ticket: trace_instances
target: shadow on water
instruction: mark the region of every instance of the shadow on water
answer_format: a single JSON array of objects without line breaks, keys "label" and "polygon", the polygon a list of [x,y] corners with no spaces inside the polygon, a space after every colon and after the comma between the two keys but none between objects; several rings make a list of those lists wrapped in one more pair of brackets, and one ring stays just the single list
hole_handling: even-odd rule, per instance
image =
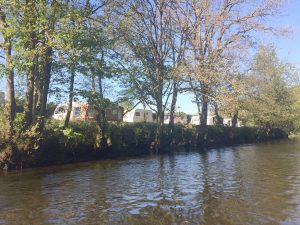
[{"label": "shadow on water", "polygon": [[0,178],[0,224],[134,224],[138,225],[147,224],[300,224],[300,142],[297,138],[292,140],[252,145],[248,145],[198,151],[178,152],[172,154],[148,156],[130,159],[119,159],[26,170],[22,172],[10,172],[6,174],[1,171]]}]

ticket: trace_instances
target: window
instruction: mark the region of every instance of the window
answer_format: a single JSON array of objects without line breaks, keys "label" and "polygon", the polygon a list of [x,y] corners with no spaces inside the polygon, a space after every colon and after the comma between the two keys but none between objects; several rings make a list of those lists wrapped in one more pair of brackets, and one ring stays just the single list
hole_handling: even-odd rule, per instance
[{"label": "window", "polygon": [[75,117],[79,117],[80,116],[81,108],[82,107],[74,107],[73,110],[73,116]]},{"label": "window", "polygon": [[140,116],[140,112],[135,112],[135,116],[139,116],[138,117]]}]

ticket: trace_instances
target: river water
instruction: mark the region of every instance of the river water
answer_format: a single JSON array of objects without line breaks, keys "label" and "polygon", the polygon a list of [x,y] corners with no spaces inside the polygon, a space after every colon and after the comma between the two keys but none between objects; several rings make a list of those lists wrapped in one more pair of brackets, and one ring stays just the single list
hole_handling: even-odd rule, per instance
[{"label": "river water", "polygon": [[287,141],[230,147],[225,148],[186,152],[184,151],[166,155],[145,156],[136,158],[107,160],[43,168],[28,169],[21,172],[0,172],[0,224],[134,224],[138,225],[147,224],[255,224],[300,224],[300,139],[295,139]]}]

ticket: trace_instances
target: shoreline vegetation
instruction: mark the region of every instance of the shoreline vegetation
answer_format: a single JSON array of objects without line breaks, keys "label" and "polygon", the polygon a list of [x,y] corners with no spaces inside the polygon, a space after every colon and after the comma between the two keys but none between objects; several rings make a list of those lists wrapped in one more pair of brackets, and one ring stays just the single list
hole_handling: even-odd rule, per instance
[{"label": "shoreline vegetation", "polygon": [[[152,123],[110,123],[105,134],[105,139],[107,143],[106,147],[101,146],[102,137],[96,122],[92,121],[86,122],[71,122],[69,128],[63,129],[59,121],[51,120],[47,122],[43,136],[31,138],[28,135],[27,139],[18,138],[16,146],[10,146],[9,143],[0,145],[0,168],[4,168],[5,164],[11,170],[34,167],[40,167],[61,164],[89,161],[128,156],[134,156],[153,153],[157,153],[154,147],[155,139],[156,124]],[[266,132],[258,128],[248,127],[207,126],[202,140],[198,140],[198,130],[197,126],[191,126],[175,125],[172,139],[168,134],[168,127],[164,126],[160,153],[165,153],[173,151],[177,149],[189,149],[195,147],[199,148],[220,147],[238,144],[246,144],[277,139],[281,139],[288,138],[288,135],[283,131],[279,129],[273,129]]]}]

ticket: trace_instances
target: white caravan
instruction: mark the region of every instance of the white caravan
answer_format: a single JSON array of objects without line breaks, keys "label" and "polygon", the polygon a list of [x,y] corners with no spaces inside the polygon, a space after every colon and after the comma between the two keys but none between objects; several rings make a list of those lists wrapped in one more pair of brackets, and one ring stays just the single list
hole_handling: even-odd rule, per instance
[{"label": "white caravan", "polygon": [[[200,120],[198,115],[196,115],[191,117],[191,124],[194,125],[200,125]],[[207,125],[214,125],[215,123],[215,116],[208,116],[207,119]],[[223,125],[226,126],[231,126],[232,124],[232,118],[223,118]],[[238,119],[237,127],[241,127],[242,125],[242,124]]]},{"label": "white caravan", "polygon": [[[70,117],[70,120],[79,120],[83,121],[90,120],[95,120],[97,115],[96,111],[93,106],[86,103],[73,102],[72,105],[72,109]],[[105,107],[105,112],[106,120],[109,121],[122,121],[123,109],[122,107],[107,107],[106,109]],[[53,118],[57,120],[63,120],[66,118],[68,107],[68,103],[63,103],[65,104],[59,104],[56,108],[53,115]]]},{"label": "white caravan", "polygon": [[209,115],[207,118],[207,125],[214,125],[215,123],[215,118],[214,120],[215,116],[213,116]]},{"label": "white caravan", "polygon": [[135,123],[140,122],[154,122],[153,118],[153,114],[151,110],[139,109],[134,109],[128,112],[124,115],[123,120],[125,122]]},{"label": "white caravan", "polygon": [[232,124],[232,118],[223,118],[223,125],[227,126],[231,126]]},{"label": "white caravan", "polygon": [[[191,122],[189,122],[193,125],[200,125],[200,119],[199,115],[196,115],[191,117]],[[214,125],[214,116],[208,116],[207,119],[207,125]]]},{"label": "white caravan", "polygon": [[[57,120],[64,120],[66,117],[68,108],[68,104],[66,103],[62,104],[59,104],[56,108],[52,117]],[[80,119],[81,113],[81,107],[85,104],[83,103],[73,102],[72,105],[72,109],[70,117],[70,120],[73,120]]]},{"label": "white caravan", "polygon": [[200,123],[200,119],[199,115],[194,115],[196,116],[192,116],[191,119],[190,123],[193,125],[199,125]]},{"label": "white caravan", "polygon": [[[228,118],[226,117],[224,118],[223,119],[223,125],[226,126],[232,126],[232,118]],[[241,121],[239,120],[237,120],[237,124],[236,127],[242,127],[243,125]]]},{"label": "white caravan", "polygon": [[[181,124],[186,125],[187,123],[187,115],[185,114],[180,115],[177,113],[175,113],[174,118],[174,124]],[[164,116],[164,124],[169,124],[170,118],[170,113],[165,113]]]}]

